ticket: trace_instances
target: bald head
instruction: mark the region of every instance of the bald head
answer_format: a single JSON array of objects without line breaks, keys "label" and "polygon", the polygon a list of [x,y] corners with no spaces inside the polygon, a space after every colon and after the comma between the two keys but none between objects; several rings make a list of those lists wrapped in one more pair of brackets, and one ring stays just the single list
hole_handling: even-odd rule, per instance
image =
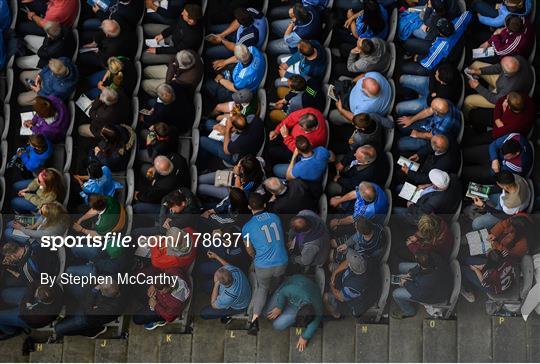
[{"label": "bald head", "polygon": [[118,22],[115,20],[107,19],[102,21],[101,27],[103,31],[107,37],[113,37],[111,38],[117,37],[120,33],[120,26]]},{"label": "bald head", "polygon": [[285,188],[284,184],[283,184],[279,178],[275,177],[272,177],[265,180],[264,183],[265,188],[271,193],[275,195],[276,195],[282,192],[283,188]]},{"label": "bald head", "polygon": [[359,185],[359,189],[360,195],[365,202],[371,203],[375,200],[376,196],[376,191],[374,187],[371,183],[367,182],[361,182]]},{"label": "bald head", "polygon": [[514,74],[519,71],[520,67],[520,65],[518,59],[514,57],[508,56],[501,59],[501,66],[505,74]]},{"label": "bald head", "polygon": [[447,100],[442,98],[436,98],[432,100],[431,104],[431,108],[438,114],[444,114],[448,113],[449,109],[449,105]]},{"label": "bald head", "polygon": [[362,88],[365,94],[366,94],[371,97],[377,97],[380,92],[380,86],[378,82],[374,79],[368,77],[363,79],[362,84]]},{"label": "bald head", "polygon": [[306,232],[309,230],[310,226],[309,227],[309,222],[305,217],[301,216],[297,216],[293,218],[292,217],[290,225],[291,229],[298,233],[302,232]]},{"label": "bald head", "polygon": [[367,165],[371,163],[376,160],[377,154],[376,150],[373,146],[369,145],[365,145],[357,148],[355,155],[356,160],[362,165]]},{"label": "bald head", "polygon": [[173,172],[174,166],[171,160],[168,158],[164,156],[157,156],[154,160],[153,164],[156,171],[158,173],[163,176],[166,176]]},{"label": "bald head", "polygon": [[439,134],[440,135],[436,135],[431,138],[431,145],[434,152],[438,154],[442,154],[446,152],[447,151],[449,147],[449,143],[448,139],[445,135]]}]

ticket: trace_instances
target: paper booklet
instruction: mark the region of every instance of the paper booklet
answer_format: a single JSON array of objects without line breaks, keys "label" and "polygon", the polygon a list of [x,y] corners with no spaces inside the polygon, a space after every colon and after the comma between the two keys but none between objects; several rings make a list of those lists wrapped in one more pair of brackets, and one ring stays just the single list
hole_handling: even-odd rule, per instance
[{"label": "paper booklet", "polygon": [[24,238],[28,238],[29,236],[25,234],[21,231],[17,229],[13,229],[12,234],[14,236],[16,236]]},{"label": "paper booklet", "polygon": [[25,225],[31,225],[35,224],[36,219],[34,216],[24,215],[15,215],[14,219],[18,222]]},{"label": "paper booklet", "polygon": [[157,48],[166,47],[170,47],[173,45],[167,44],[166,44],[164,40],[162,40],[159,42],[158,42],[153,38],[149,39],[146,39],[145,42],[146,46],[150,48]]},{"label": "paper booklet", "polygon": [[488,239],[489,234],[487,229],[481,229],[483,230],[473,231],[466,234],[467,243],[468,243],[471,256],[480,255],[485,255],[491,248],[491,243]]},{"label": "paper booklet", "polygon": [[89,117],[89,111],[91,107],[92,102],[85,94],[81,94],[79,98],[75,102],[78,107]]},{"label": "paper booklet", "polygon": [[490,185],[484,185],[472,182],[469,182],[468,188],[466,193],[466,197],[473,198],[473,197],[477,197],[483,200],[488,200],[488,197],[490,193],[492,186]]},{"label": "paper booklet", "polygon": [[414,171],[418,171],[420,164],[402,156],[400,156],[397,162],[398,165],[403,166],[405,165],[408,166],[409,170]]},{"label": "paper booklet", "polygon": [[[208,138],[218,141],[221,141],[221,143],[224,139],[224,135],[219,132],[216,130],[212,130],[208,136]],[[227,121],[227,118],[225,118],[218,124],[225,126]]]},{"label": "paper booklet", "polygon": [[411,202],[416,203],[419,199],[421,195],[423,190],[412,184],[407,182],[406,181],[398,196],[403,198]]},{"label": "paper booklet", "polygon": [[472,55],[473,59],[483,58],[490,57],[495,55],[495,52],[493,47],[489,47],[485,48],[477,48],[472,50]]},{"label": "paper booklet", "polygon": [[335,93],[335,86],[333,85],[329,85],[328,87],[328,91],[327,96],[329,97],[333,100],[337,102],[338,100],[338,99]]},{"label": "paper booklet", "polygon": [[98,51],[98,48],[97,47],[87,48],[82,48],[82,46],[79,50],[79,54],[87,53],[90,52],[94,52]]},{"label": "paper booklet", "polygon": [[20,135],[25,136],[31,135],[33,134],[31,128],[26,127],[24,124],[24,122],[28,120],[32,120],[35,114],[33,113],[35,112],[25,112],[20,114],[21,122]]}]

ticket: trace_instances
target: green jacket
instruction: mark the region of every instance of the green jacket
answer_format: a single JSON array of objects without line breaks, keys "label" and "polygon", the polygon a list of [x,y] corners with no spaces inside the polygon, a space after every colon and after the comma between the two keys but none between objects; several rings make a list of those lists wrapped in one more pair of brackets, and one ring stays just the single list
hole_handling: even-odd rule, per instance
[{"label": "green jacket", "polygon": [[289,277],[285,280],[275,293],[276,295],[277,307],[283,310],[286,305],[291,305],[298,309],[305,304],[311,304],[315,310],[315,318],[310,322],[305,330],[303,330],[302,337],[308,341],[313,336],[320,324],[323,314],[323,309],[322,298],[319,286],[310,279],[302,275],[297,274]]},{"label": "green jacket", "polygon": [[[99,215],[95,227],[96,232],[101,236],[105,236],[108,232],[112,232],[119,222],[119,220],[121,213],[121,207],[119,203],[116,199],[110,197],[106,197],[106,207],[104,211]],[[123,248],[120,246],[110,246],[108,243],[105,249],[107,253],[111,258],[115,258],[123,254]]]}]

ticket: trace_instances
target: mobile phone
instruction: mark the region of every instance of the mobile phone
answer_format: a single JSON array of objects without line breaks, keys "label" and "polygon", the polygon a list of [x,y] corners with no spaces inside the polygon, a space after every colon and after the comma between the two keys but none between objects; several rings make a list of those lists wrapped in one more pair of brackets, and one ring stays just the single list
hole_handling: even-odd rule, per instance
[{"label": "mobile phone", "polygon": [[399,285],[401,282],[401,276],[399,275],[391,275],[391,284],[395,285]]},{"label": "mobile phone", "polygon": [[35,86],[35,81],[32,79],[30,79],[26,78],[25,81],[28,85],[32,87]]}]

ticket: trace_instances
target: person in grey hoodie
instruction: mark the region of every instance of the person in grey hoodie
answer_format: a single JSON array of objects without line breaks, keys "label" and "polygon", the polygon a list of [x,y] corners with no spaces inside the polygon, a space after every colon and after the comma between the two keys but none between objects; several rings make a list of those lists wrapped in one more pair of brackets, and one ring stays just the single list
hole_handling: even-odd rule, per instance
[{"label": "person in grey hoodie", "polygon": [[390,65],[391,58],[390,51],[390,47],[386,41],[378,38],[359,38],[356,47],[351,49],[346,62],[338,63],[335,68],[335,77],[344,76],[355,78],[358,74],[374,71],[382,73],[387,71]]},{"label": "person in grey hoodie", "polygon": [[328,257],[330,251],[329,238],[329,234],[324,221],[314,212],[310,210],[302,210],[296,216],[292,218],[290,224],[288,249],[291,253],[291,262],[301,268],[306,269],[311,266],[316,266],[324,264]]}]

